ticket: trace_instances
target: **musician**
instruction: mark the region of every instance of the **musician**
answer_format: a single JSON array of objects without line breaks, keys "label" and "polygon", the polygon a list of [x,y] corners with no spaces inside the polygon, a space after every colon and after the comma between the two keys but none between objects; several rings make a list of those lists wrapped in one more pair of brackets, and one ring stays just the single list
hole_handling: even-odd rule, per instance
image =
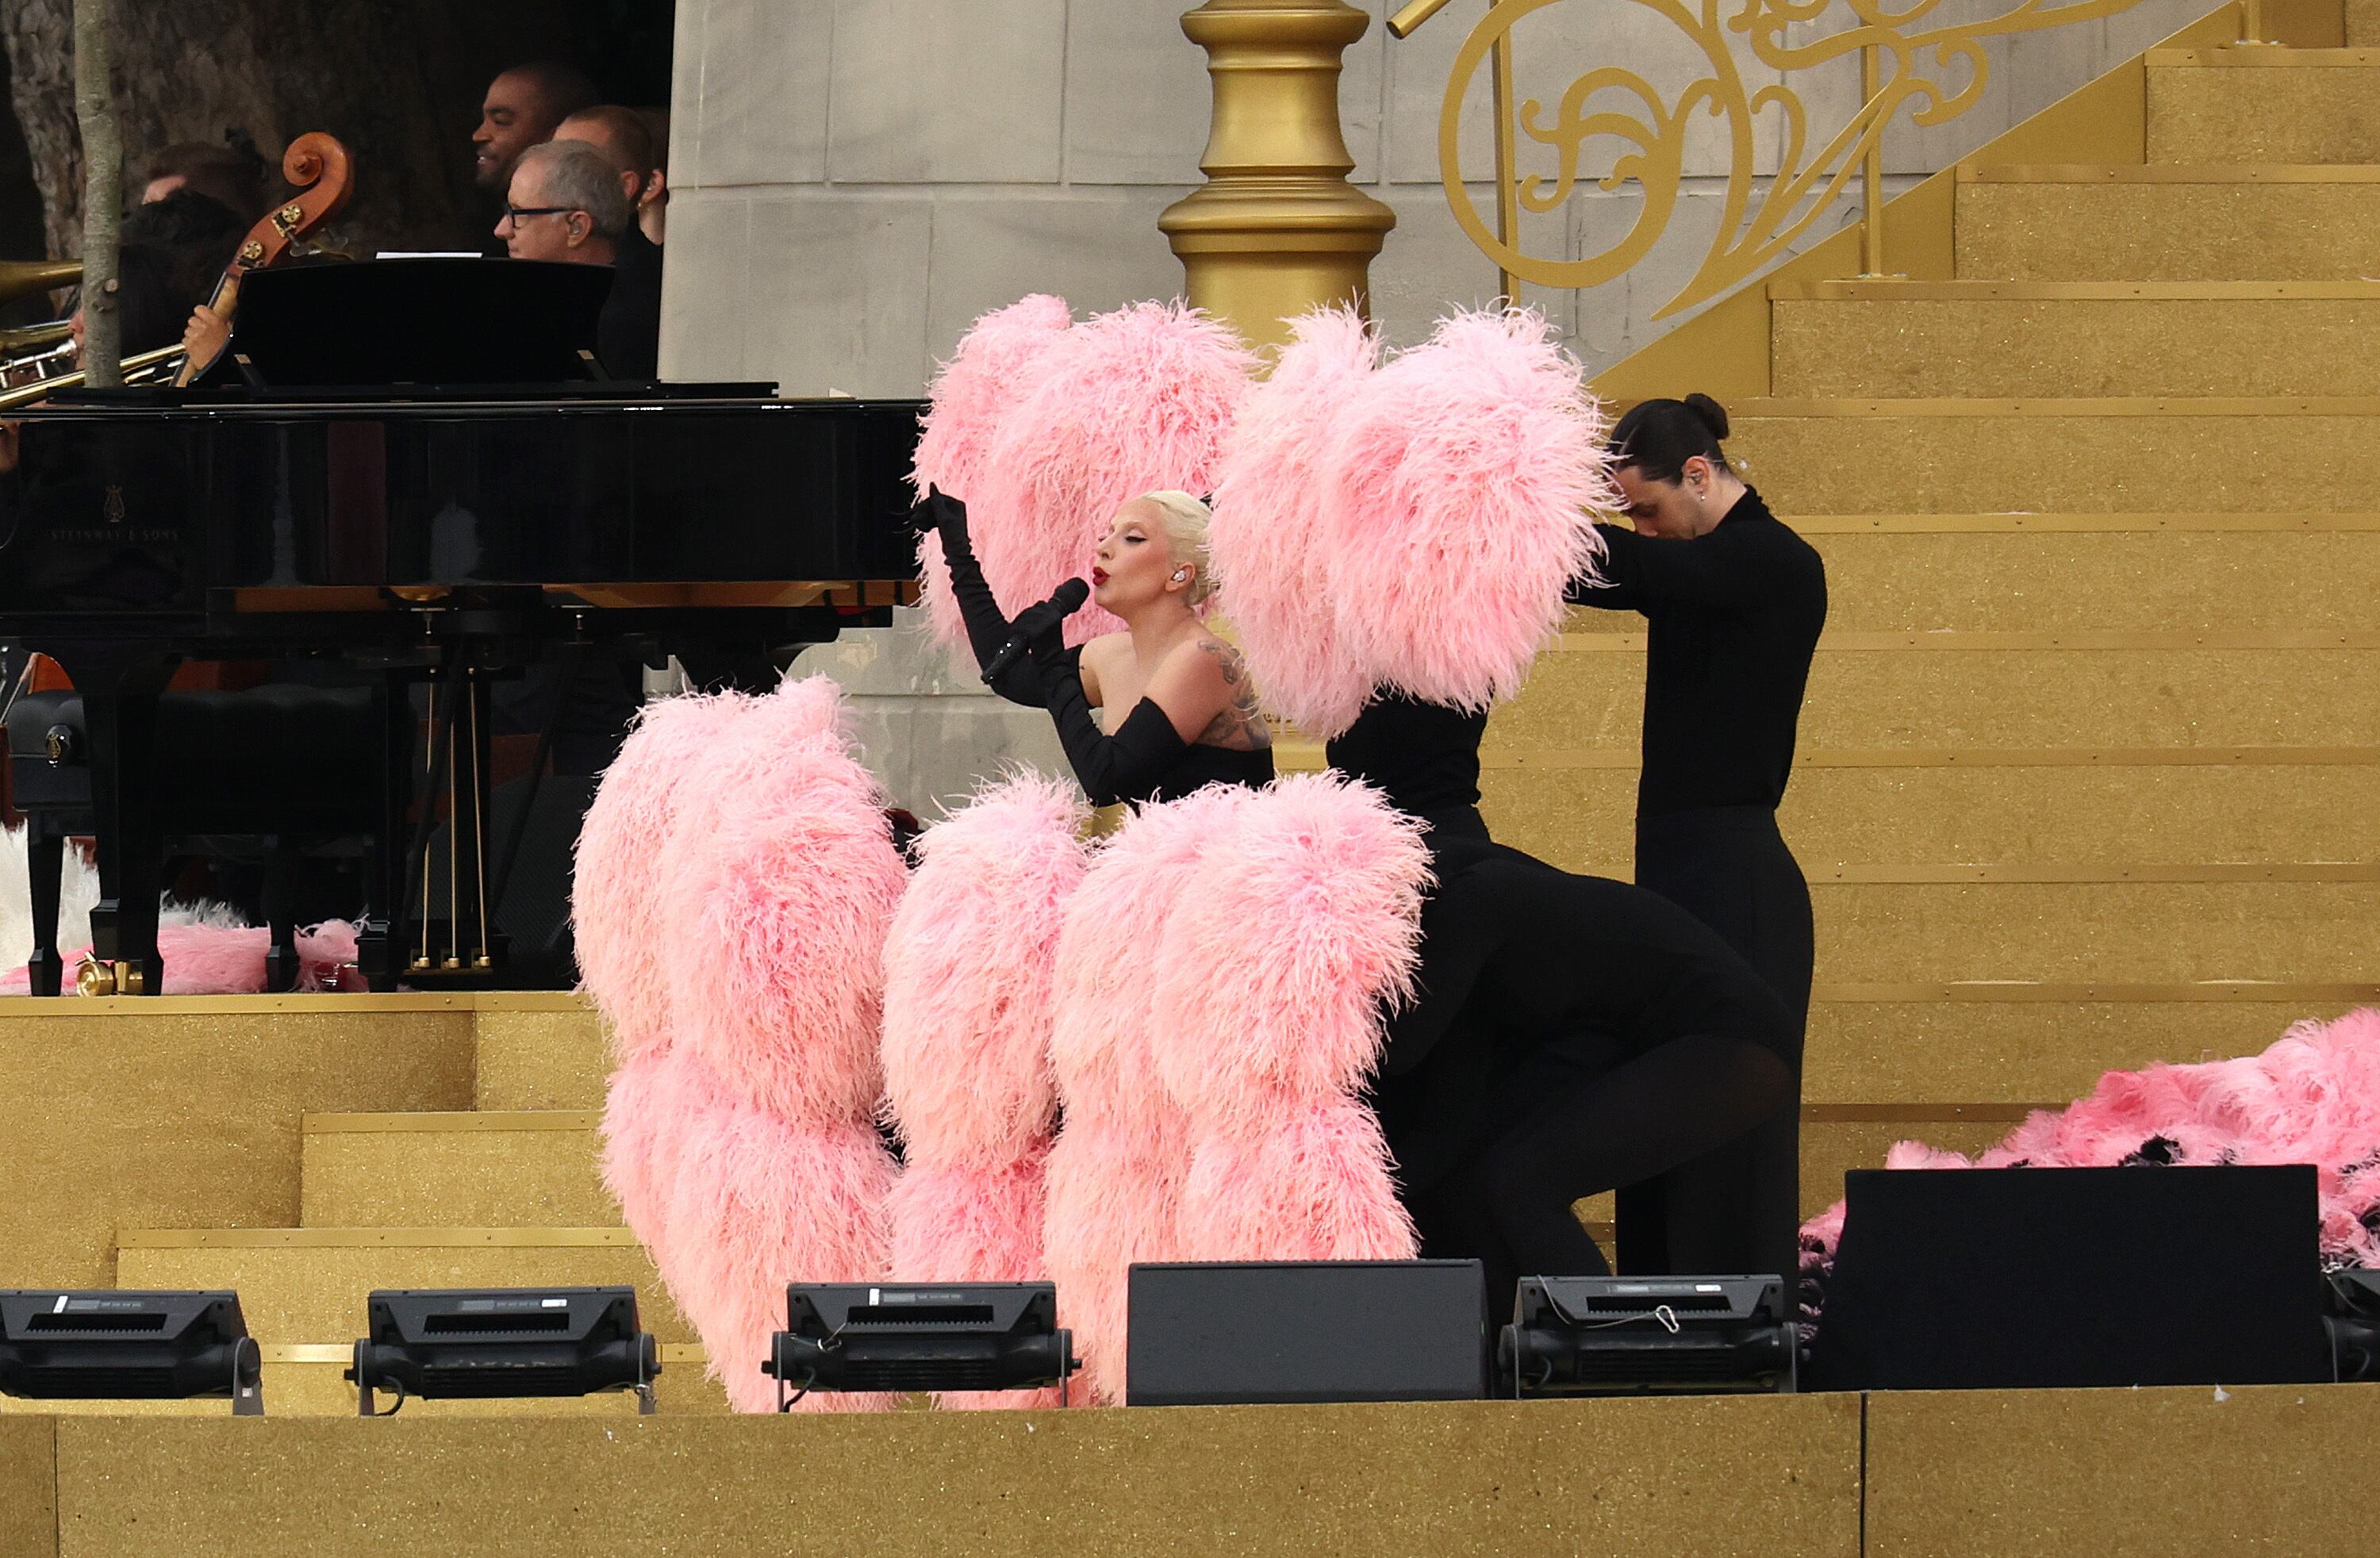
[{"label": "musician", "polygon": [[512,258],[613,266],[613,284],[598,323],[597,357],[614,378],[656,378],[660,305],[659,263],[620,265],[623,245],[633,231],[633,208],[610,160],[585,141],[556,140],[527,150],[516,166],[504,214],[494,229]]},{"label": "musician", "polygon": [[263,214],[267,202],[264,162],[244,135],[234,144],[213,145],[201,142],[171,143],[152,154],[142,166],[140,180],[142,204],[153,204],[184,189],[207,196],[236,213],[243,225],[251,225]]},{"label": "musician", "polygon": [[663,241],[662,215],[666,201],[665,152],[654,136],[648,115],[617,104],[601,104],[568,116],[553,134],[556,140],[578,140],[593,146],[612,162],[636,211],[638,219],[630,235],[624,235],[620,262],[625,268],[641,242],[657,247]]},{"label": "musician", "polygon": [[552,61],[535,61],[515,67],[496,76],[484,95],[481,122],[473,133],[474,181],[482,189],[499,192],[507,189],[518,158],[530,147],[547,141],[567,116],[600,103],[601,97],[590,79],[574,67]]}]

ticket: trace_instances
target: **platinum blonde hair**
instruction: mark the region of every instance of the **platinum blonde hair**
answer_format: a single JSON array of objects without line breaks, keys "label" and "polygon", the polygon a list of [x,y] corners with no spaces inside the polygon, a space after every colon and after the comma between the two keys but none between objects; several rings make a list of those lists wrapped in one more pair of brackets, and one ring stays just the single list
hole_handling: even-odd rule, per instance
[{"label": "platinum blonde hair", "polygon": [[1188,605],[1202,606],[1213,596],[1215,586],[1208,542],[1210,510],[1207,504],[1193,494],[1176,489],[1145,493],[1134,501],[1150,503],[1160,510],[1171,554],[1176,566],[1191,566],[1195,571],[1185,591]]}]

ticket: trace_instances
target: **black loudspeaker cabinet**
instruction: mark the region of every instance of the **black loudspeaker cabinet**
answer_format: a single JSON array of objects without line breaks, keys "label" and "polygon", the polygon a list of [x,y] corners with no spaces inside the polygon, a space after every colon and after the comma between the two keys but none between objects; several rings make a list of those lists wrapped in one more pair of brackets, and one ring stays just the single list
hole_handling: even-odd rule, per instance
[{"label": "black loudspeaker cabinet", "polygon": [[1488,1320],[1483,1270],[1475,1260],[1141,1264],[1130,1268],[1126,1396],[1131,1406],[1482,1399],[1488,1394]]},{"label": "black loudspeaker cabinet", "polygon": [[1847,1215],[1811,1355],[1807,1387],[1820,1390],[2102,1387],[2320,1382],[2331,1378],[2319,1257],[2316,1176],[2312,1165],[1853,1172],[1846,1176]]}]

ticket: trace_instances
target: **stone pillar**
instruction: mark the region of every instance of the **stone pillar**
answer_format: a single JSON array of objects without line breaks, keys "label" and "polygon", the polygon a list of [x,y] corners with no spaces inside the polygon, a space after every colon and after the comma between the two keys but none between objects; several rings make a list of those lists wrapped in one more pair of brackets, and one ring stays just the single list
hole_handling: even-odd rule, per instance
[{"label": "stone pillar", "polygon": [[1396,219],[1390,208],[1348,182],[1354,164],[1340,125],[1339,92],[1342,52],[1366,32],[1371,18],[1342,0],[1208,0],[1181,18],[1184,31],[1208,53],[1212,91],[1211,130],[1200,165],[1208,182],[1163,212],[1159,223],[1186,271],[1188,300],[1229,321],[1255,346],[1275,345],[1287,336],[1281,322],[1325,302],[1366,306],[1368,267]]}]

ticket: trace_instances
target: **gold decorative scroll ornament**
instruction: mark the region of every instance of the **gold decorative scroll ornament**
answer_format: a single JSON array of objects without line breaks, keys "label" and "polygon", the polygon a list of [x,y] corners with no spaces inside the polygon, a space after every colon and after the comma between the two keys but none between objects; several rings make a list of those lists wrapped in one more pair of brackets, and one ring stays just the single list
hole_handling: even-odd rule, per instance
[{"label": "gold decorative scroll ornament", "polygon": [[[1581,184],[1585,148],[1599,137],[1628,143],[1598,187],[1609,190],[1634,181],[1645,195],[1636,221],[1621,239],[1597,254],[1573,261],[1526,254],[1512,224],[1483,218],[1460,174],[1459,132],[1463,103],[1476,74],[1524,18],[1564,0],[1493,0],[1456,55],[1441,109],[1439,146],[1443,183],[1454,215],[1475,243],[1508,274],[1549,287],[1589,287],[1615,279],[1647,253],[1664,234],[1680,203],[1688,124],[1697,109],[1725,121],[1730,140],[1724,206],[1712,244],[1688,283],[1655,314],[1661,318],[1730,291],[1790,250],[1853,179],[1867,175],[1870,223],[1880,201],[1880,140],[1885,128],[1906,106],[1913,124],[1929,127],[1955,118],[1977,103],[1989,79],[1985,40],[2103,18],[2129,9],[2138,0],[2025,0],[1995,18],[1928,28],[1920,26],[1942,0],[1912,0],[1896,9],[1876,0],[1737,0],[1731,10],[1718,0],[1631,0],[1668,20],[1698,50],[1708,67],[1669,103],[1643,75],[1617,65],[1601,65],[1572,79],[1555,104],[1498,93],[1500,140],[1517,134],[1553,155],[1552,174],[1499,167],[1499,189],[1512,188],[1520,208],[1539,213],[1558,210]],[[1847,123],[1813,149],[1807,107],[1790,85],[1777,82],[1748,91],[1728,36],[1741,33],[1760,63],[1788,76],[1859,53],[1864,57],[1864,100]],[[1778,116],[1784,137],[1779,170],[1755,192],[1755,130],[1767,114]],[[1850,12],[1850,24],[1821,39],[1789,44],[1788,29],[1817,20],[1840,3]]]}]

